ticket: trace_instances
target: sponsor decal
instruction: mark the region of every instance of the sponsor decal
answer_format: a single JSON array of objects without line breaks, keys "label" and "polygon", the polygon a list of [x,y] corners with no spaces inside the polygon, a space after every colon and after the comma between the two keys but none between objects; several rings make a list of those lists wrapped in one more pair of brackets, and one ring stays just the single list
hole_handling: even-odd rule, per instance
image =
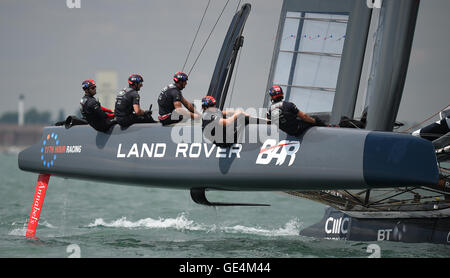
[{"label": "sponsor decal", "polygon": [[38,182],[36,187],[35,194],[31,211],[30,218],[30,224],[34,224],[37,223],[39,216],[39,212],[40,212],[47,187],[49,178],[48,176],[42,175],[43,176],[39,176]]},{"label": "sponsor decal", "polygon": [[233,157],[240,158],[240,153],[242,149],[242,144],[235,144],[227,148],[222,148],[213,144],[201,143],[178,143],[176,148],[175,153],[168,153],[166,143],[153,143],[149,144],[143,143],[139,144],[135,143],[131,145],[120,143],[117,148],[116,158],[162,158],[166,157],[185,158],[229,158]]},{"label": "sponsor decal", "polygon": [[325,225],[325,231],[327,235],[329,235],[333,234],[338,235],[342,234],[345,235],[348,233],[349,223],[350,219],[347,217],[341,217],[337,219],[332,217],[330,217],[326,220]]},{"label": "sponsor decal", "polygon": [[402,241],[406,235],[408,231],[408,229],[406,223],[402,223],[402,221],[398,221],[400,222],[397,222],[393,230],[391,228],[390,231],[392,231],[392,239],[390,239],[390,234],[388,229],[386,229],[386,232],[387,236],[383,237],[379,230],[378,236],[378,240],[380,241],[383,240],[387,240]]},{"label": "sponsor decal", "polygon": [[29,219],[26,233],[26,237],[34,237],[39,219],[47,188],[50,176],[51,175],[45,174],[40,174],[37,182],[33,202]]},{"label": "sponsor decal", "polygon": [[44,167],[49,168],[55,165],[57,158],[62,154],[81,153],[83,147],[79,145],[77,146],[68,146],[62,144],[60,136],[56,133],[52,132],[53,133],[49,133],[44,137],[40,151],[40,158],[42,163]]},{"label": "sponsor decal", "polygon": [[272,160],[276,159],[275,165],[283,165],[287,157],[291,157],[287,166],[291,166],[295,160],[296,154],[300,147],[300,141],[295,141],[283,140],[278,143],[273,139],[267,139],[261,148],[255,164],[266,165],[272,162]]},{"label": "sponsor decal", "polygon": [[[394,229],[378,229],[377,234],[377,241],[387,241],[391,240],[391,234],[393,230]],[[400,237],[401,239],[401,236]]]}]

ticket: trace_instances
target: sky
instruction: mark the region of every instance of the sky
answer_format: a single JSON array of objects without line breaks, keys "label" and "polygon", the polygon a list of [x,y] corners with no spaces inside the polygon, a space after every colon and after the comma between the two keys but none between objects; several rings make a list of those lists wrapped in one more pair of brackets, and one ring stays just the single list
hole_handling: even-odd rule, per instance
[{"label": "sky", "polygon": [[[81,8],[68,8],[65,0],[1,0],[0,5],[0,75],[1,93],[0,114],[9,111],[16,111],[19,95],[25,95],[25,110],[35,106],[39,111],[50,110],[55,118],[61,108],[68,115],[76,112],[82,95],[81,82],[85,79],[94,78],[97,71],[114,71],[118,73],[119,89],[127,86],[127,79],[130,73],[140,73],[145,79],[141,94],[141,104],[145,109],[152,103],[155,109],[157,96],[162,88],[170,83],[174,73],[181,70],[208,0],[80,0]],[[450,21],[447,14],[450,10],[450,0],[422,0],[418,19],[405,90],[397,119],[419,122],[450,104],[450,93],[447,86],[450,73],[450,57],[448,53]],[[262,107],[281,8],[282,0],[251,0],[246,2],[253,6],[243,34],[245,38],[237,73],[236,82],[230,107]],[[230,0],[227,7],[207,45],[189,77],[189,82],[183,93],[186,98],[192,101],[206,95],[211,77],[226,31],[240,0]],[[185,70],[189,70],[201,47],[225,4],[226,0],[212,0]]]}]

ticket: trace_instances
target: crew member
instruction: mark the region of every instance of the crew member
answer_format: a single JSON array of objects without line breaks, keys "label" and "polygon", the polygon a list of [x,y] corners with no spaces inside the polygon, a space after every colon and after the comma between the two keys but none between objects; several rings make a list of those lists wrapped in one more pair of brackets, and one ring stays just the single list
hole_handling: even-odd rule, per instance
[{"label": "crew member", "polygon": [[313,126],[326,126],[318,117],[312,117],[305,113],[299,110],[294,103],[283,101],[284,95],[282,88],[277,85],[273,85],[269,91],[272,103],[268,110],[267,115],[268,120],[271,120],[272,124],[276,125],[283,131],[288,134],[292,136],[298,136],[302,133],[307,129]]},{"label": "crew member", "polygon": [[[202,118],[202,128],[204,136],[219,146],[229,146],[229,145],[237,142],[238,132],[239,129],[238,124],[238,119],[241,117],[245,117],[248,119],[250,115],[239,110],[235,111],[231,110],[222,111],[216,107],[216,101],[214,97],[210,96],[206,96],[202,98],[202,107],[203,111]],[[246,119],[243,118],[241,127],[245,125]]]},{"label": "crew member", "polygon": [[114,114],[112,110],[105,108],[100,105],[99,101],[94,98],[94,96],[96,93],[96,84],[94,80],[89,79],[82,82],[82,87],[85,93],[80,102],[80,110],[83,119],[87,121],[93,128],[99,131],[105,132],[110,129],[110,127],[116,123],[114,119]]},{"label": "crew member", "polygon": [[124,89],[119,92],[116,98],[115,109],[115,113],[117,121],[121,127],[127,127],[135,123],[154,123],[155,121],[151,115],[151,110],[146,111],[140,108],[140,97],[139,93],[138,93],[143,85],[143,77],[138,74],[131,74],[128,79],[129,87]]},{"label": "crew member", "polygon": [[420,129],[413,132],[412,135],[420,137],[426,139],[430,141],[433,141],[450,132],[450,108],[449,108],[440,112],[440,120],[436,122],[426,126]]},{"label": "crew member", "polygon": [[[183,120],[183,117],[189,117],[192,119],[196,119],[200,117],[198,113],[190,102],[183,97],[182,91],[186,86],[188,80],[188,76],[182,72],[177,72],[173,77],[174,83],[167,86],[163,89],[158,98],[159,112],[158,118],[163,125],[167,125],[179,122]],[[182,103],[187,110],[181,107]]]}]

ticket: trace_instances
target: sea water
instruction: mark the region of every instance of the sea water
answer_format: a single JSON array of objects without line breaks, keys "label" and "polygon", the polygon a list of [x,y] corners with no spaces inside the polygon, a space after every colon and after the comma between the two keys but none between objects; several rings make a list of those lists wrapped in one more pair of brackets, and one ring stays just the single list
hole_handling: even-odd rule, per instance
[{"label": "sea water", "polygon": [[208,191],[206,196],[213,201],[225,202],[262,203],[271,204],[267,207],[205,207],[192,202],[188,190],[171,190],[149,187],[140,187],[62,178],[51,176],[36,234],[37,239],[29,240],[25,238],[27,223],[30,212],[38,174],[21,171],[18,167],[17,155],[0,155],[0,258],[61,258],[74,257],[91,258],[95,257],[118,258],[272,258],[366,258],[372,255],[368,246],[376,243],[379,247],[379,256],[383,258],[392,257],[410,258],[415,257],[450,257],[450,246],[435,244],[411,244],[395,242],[361,242],[319,239],[299,236],[300,230],[320,221],[326,207],[319,203],[278,192],[222,192]]}]

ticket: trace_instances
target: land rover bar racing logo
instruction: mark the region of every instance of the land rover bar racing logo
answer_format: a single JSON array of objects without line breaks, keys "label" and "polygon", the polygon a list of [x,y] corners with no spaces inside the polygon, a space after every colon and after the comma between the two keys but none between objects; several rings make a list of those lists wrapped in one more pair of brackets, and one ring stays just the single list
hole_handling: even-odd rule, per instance
[{"label": "land rover bar racing logo", "polygon": [[256,164],[266,165],[272,162],[273,159],[276,159],[275,165],[283,165],[287,157],[291,157],[287,166],[291,166],[295,160],[296,154],[299,149],[300,145],[300,141],[294,141],[282,140],[277,145],[277,141],[273,139],[266,140],[261,148],[256,161]]}]

